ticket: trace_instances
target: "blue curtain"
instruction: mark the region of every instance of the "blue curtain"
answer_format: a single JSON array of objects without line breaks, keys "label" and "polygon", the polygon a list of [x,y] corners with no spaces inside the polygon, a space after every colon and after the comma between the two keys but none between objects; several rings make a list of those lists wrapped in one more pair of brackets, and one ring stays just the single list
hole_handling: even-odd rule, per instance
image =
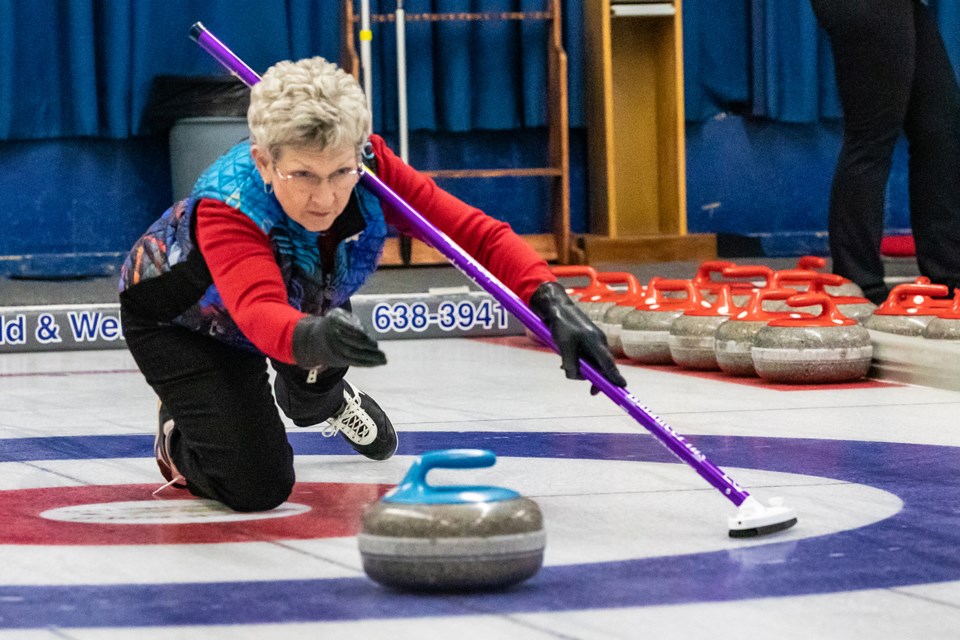
[{"label": "blue curtain", "polygon": [[744,110],[750,99],[750,16],[748,0],[687,0],[683,4],[684,85],[686,116],[688,120],[705,120],[724,110]]},{"label": "blue curtain", "polygon": [[[153,78],[158,75],[218,75],[224,72],[186,36],[190,25],[200,19],[254,69],[262,71],[277,60],[318,55],[337,61],[340,55],[341,0],[55,0],[0,0],[0,140],[91,136],[121,138],[138,134]],[[407,25],[410,128],[455,131],[543,126],[546,120],[545,94],[547,29],[544,22],[499,21],[478,23],[439,23],[411,22]],[[373,107],[378,131],[396,129],[396,42],[392,23],[374,28],[376,90]],[[406,12],[543,11],[547,0],[407,0]],[[573,14],[564,13],[564,31],[580,40],[580,0],[568,0]],[[373,12],[393,12],[396,0],[372,0]],[[580,102],[580,67],[572,63],[572,94]],[[575,126],[583,116],[578,105],[572,115]]]},{"label": "blue curtain", "polygon": [[[340,53],[341,0],[0,0],[0,140],[89,136],[121,139],[142,132],[142,118],[153,78],[158,75],[214,75],[223,71],[186,37],[190,25],[200,19],[255,69],[262,71],[277,60],[319,55],[338,61]],[[685,0],[684,5],[685,86],[687,119],[706,120],[725,110],[787,122],[807,123],[840,116],[828,43],[816,25],[808,0]],[[438,131],[501,130],[542,126],[546,120],[544,93],[548,31],[544,22],[407,23],[409,127]],[[372,106],[377,130],[388,132],[396,130],[396,42],[392,23],[374,27],[376,89]],[[573,127],[583,126],[583,0],[562,0],[563,36],[569,59],[570,120]],[[533,11],[545,9],[547,0],[406,0],[406,12]],[[952,59],[960,60],[960,1],[930,0]],[[374,13],[393,12],[397,0],[371,0]]]},{"label": "blue curtain", "polygon": [[[539,21],[435,22],[411,22],[406,25],[409,122],[412,129],[436,129],[456,132],[477,129],[510,129],[541,126],[547,122],[545,105],[547,24]],[[373,26],[375,95],[373,109],[376,126],[391,131],[397,127],[396,39],[394,23]],[[546,9],[545,0],[408,0],[403,7],[408,14],[433,12],[437,13],[535,11]],[[391,12],[396,6],[395,0],[372,0],[371,7],[373,12]]]},{"label": "blue curtain", "polygon": [[160,75],[212,75],[223,71],[187,37],[190,25],[198,19],[217,32],[255,69],[264,69],[278,59],[319,54],[337,60],[339,45],[339,4],[328,0],[294,0],[267,2],[208,0],[0,0],[0,139],[15,139],[93,136],[120,138],[138,133],[153,77]]}]

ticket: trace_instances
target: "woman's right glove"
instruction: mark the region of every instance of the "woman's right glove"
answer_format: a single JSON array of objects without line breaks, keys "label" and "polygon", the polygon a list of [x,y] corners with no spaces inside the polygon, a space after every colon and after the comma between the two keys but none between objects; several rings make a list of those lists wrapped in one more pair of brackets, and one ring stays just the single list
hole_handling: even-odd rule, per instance
[{"label": "woman's right glove", "polygon": [[608,380],[615,386],[624,387],[628,384],[618,370],[604,335],[574,303],[558,282],[543,282],[536,290],[530,299],[529,306],[544,322],[550,330],[553,339],[559,349],[562,360],[562,366],[568,379],[583,379],[578,361],[581,357],[591,364]]},{"label": "woman's right glove", "polygon": [[292,350],[295,361],[298,366],[309,369],[319,366],[334,367],[346,367],[350,366],[371,367],[386,364],[386,356],[378,347],[377,342],[367,331],[357,316],[340,308],[336,308],[321,316],[307,316],[298,321],[294,328]]}]

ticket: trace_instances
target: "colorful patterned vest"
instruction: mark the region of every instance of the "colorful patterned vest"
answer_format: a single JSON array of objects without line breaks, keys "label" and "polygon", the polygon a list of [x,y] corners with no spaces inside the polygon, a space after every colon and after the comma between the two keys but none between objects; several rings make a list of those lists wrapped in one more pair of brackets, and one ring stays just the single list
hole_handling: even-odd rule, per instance
[{"label": "colorful patterned vest", "polygon": [[375,270],[388,233],[379,201],[362,187],[355,188],[341,217],[362,219],[362,231],[338,242],[332,272],[326,274],[321,267],[316,234],[308,231],[287,216],[272,193],[268,194],[250,153],[249,142],[242,142],[223,155],[199,178],[190,197],[175,204],[160,217],[135,244],[121,268],[120,295],[134,301],[138,314],[183,326],[243,349],[258,352],[237,327],[227,311],[200,253],[195,247],[194,213],[200,198],[217,199],[243,212],[269,237],[288,292],[288,302],[297,310],[318,315],[347,301]]}]

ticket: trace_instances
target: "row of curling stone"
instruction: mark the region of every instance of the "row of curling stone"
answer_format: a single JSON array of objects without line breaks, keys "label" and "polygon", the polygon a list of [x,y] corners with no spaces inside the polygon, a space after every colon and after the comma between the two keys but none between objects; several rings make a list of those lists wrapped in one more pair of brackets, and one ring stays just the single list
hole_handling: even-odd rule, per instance
[{"label": "row of curling stone", "polygon": [[918,278],[915,283],[897,285],[865,324],[870,330],[908,336],[915,336],[937,340],[960,340],[960,288],[956,291],[953,299],[948,298],[949,290],[945,285],[933,284],[926,278]]},{"label": "row of curling stone", "polygon": [[[588,284],[567,291],[585,311],[594,303],[606,303],[619,296],[626,296],[632,293],[631,278],[634,286],[642,296],[644,286],[637,284],[633,274],[616,272],[598,272],[592,267],[583,265],[553,266],[552,271],[558,278],[567,277],[584,277],[588,279]],[[692,282],[707,288],[718,283],[712,281],[712,276],[736,265],[726,261],[706,261],[699,266]],[[828,285],[823,289],[831,296],[850,296],[862,298],[863,292],[856,284],[847,279],[838,277],[837,284]],[[796,270],[815,272],[825,267],[825,260],[817,256],[804,256],[798,259]],[[733,287],[749,291],[760,286],[754,283],[734,282]],[[769,267],[749,265],[749,268],[760,270],[759,276],[774,273]],[[744,300],[737,300],[735,290],[735,302],[742,304]]]},{"label": "row of curling stone", "polygon": [[[606,334],[613,353],[618,356],[624,356],[624,349],[620,340],[621,323],[630,310],[645,308],[651,304],[664,309],[686,309],[690,304],[691,296],[686,293],[686,287],[677,285],[675,281],[663,281],[659,278],[653,278],[646,286],[640,285],[635,276],[629,273],[615,272],[598,273],[589,266],[555,267],[553,273],[559,277],[585,276],[590,280],[586,286],[568,291],[576,303],[595,324]],[[690,282],[695,290],[704,292],[705,300],[715,300],[719,285],[711,280],[711,275],[733,264],[726,262],[713,261],[703,263],[694,277]],[[755,288],[753,284],[746,282],[732,283],[742,298]],[[660,282],[667,282],[662,286],[656,287]]]},{"label": "row of curling stone", "polygon": [[[728,262],[705,262],[692,280],[670,280],[652,279],[645,289],[630,282],[617,300],[615,294],[591,295],[595,321],[607,337],[612,352],[642,364],[675,364],[689,369],[720,370],[733,375],[757,375],[772,382],[795,383],[819,383],[845,381],[863,377],[869,369],[872,353],[868,333],[857,325],[857,319],[867,317],[874,307],[866,298],[844,294],[856,287],[838,276],[800,269],[775,272],[765,266],[736,266]],[[593,290],[605,282],[624,280],[624,274],[597,275]],[[710,276],[717,273],[728,278],[757,278],[761,281],[713,281]],[[805,289],[809,297],[785,302]],[[761,342],[754,355],[754,340]],[[828,287],[836,293],[827,296]]]},{"label": "row of curling stone", "polygon": [[546,539],[542,513],[537,503],[507,488],[489,486],[429,485],[425,476],[434,468],[465,469],[491,467],[496,463],[495,453],[487,450],[455,449],[426,452],[415,461],[399,485],[364,510],[358,542],[364,570],[371,579],[385,586],[400,590],[450,592],[502,589],[533,577],[542,566]]}]

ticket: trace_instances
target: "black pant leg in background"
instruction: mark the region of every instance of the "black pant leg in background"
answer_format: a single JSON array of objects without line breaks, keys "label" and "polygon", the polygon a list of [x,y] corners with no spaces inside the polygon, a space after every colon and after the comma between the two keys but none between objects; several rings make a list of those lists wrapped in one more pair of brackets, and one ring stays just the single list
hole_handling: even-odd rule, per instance
[{"label": "black pant leg in background", "polygon": [[960,90],[943,41],[933,16],[923,4],[915,3],[916,63],[914,80],[904,127],[910,150],[909,171],[911,224],[917,248],[917,258],[920,272],[935,282],[954,287],[960,286]]},{"label": "black pant leg in background", "polygon": [[[349,367],[319,367],[315,372],[271,359],[271,363],[277,374],[274,383],[274,390],[278,404],[286,416],[298,426],[305,427],[315,425],[326,420],[338,411],[344,404],[344,388],[343,379]],[[347,312],[352,312],[352,302],[348,299],[339,306]]]},{"label": "black pant leg in background", "polygon": [[277,374],[274,383],[274,387],[277,403],[285,414],[298,426],[307,427],[323,422],[334,414],[344,405],[344,387],[343,380],[348,368],[325,368],[314,374],[295,365],[291,365],[272,360],[271,363]]},{"label": "black pant leg in background", "polygon": [[189,490],[196,495],[215,499],[238,511],[258,511],[274,508],[286,500],[294,485],[293,453],[271,391],[265,357],[230,347],[210,338],[179,327],[142,321],[122,308],[122,321],[127,344],[140,370],[174,419],[176,427],[171,443],[171,452],[175,465],[188,479]]},{"label": "black pant leg in background", "polygon": [[894,147],[906,117],[913,80],[915,56],[914,0],[811,0],[818,21],[828,34],[833,51],[838,89],[844,116],[844,138],[832,185],[829,216],[829,239],[834,272],[858,283],[867,296],[876,302],[883,299],[887,294],[880,251],[883,230],[885,193]]}]

